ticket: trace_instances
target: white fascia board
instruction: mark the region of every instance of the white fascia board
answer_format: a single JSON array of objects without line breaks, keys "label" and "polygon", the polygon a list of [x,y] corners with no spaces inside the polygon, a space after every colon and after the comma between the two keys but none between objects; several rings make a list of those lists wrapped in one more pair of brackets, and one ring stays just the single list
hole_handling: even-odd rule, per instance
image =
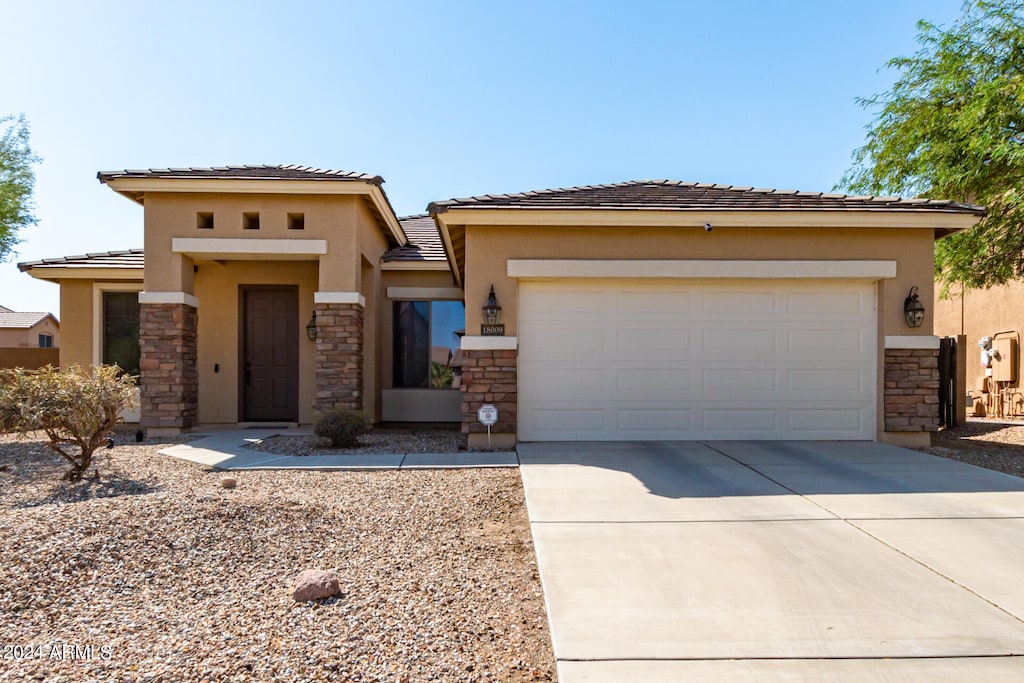
[{"label": "white fascia board", "polygon": [[44,266],[30,268],[27,273],[34,278],[44,280],[86,279],[91,280],[133,280],[141,283],[143,279],[143,269],[139,268],[124,269],[118,268],[83,267],[63,267]]},{"label": "white fascia board", "polygon": [[387,287],[387,298],[399,300],[449,300],[462,301],[464,298],[464,293],[462,289],[453,287]]},{"label": "white fascia board", "polygon": [[327,241],[322,239],[209,238],[172,238],[172,252],[207,258],[236,259],[275,257],[283,259],[302,257],[314,258],[328,253]]},{"label": "white fascia board", "polygon": [[513,350],[517,349],[517,337],[513,336],[463,336],[461,339],[461,349],[466,350]]},{"label": "white fascia board", "polygon": [[365,307],[365,297],[361,294],[357,292],[323,291],[314,292],[314,304],[356,304]]},{"label": "white fascia board", "polygon": [[452,273],[455,280],[455,284],[460,287],[464,286],[456,259],[448,225],[444,219],[443,214],[433,215],[436,225],[438,226],[444,248],[448,261],[448,265]]},{"label": "white fascia board", "polygon": [[966,229],[977,223],[981,217],[976,215],[942,211],[876,209],[872,210],[834,210],[812,209],[764,210],[713,209],[709,208],[656,210],[630,208],[526,209],[514,207],[467,207],[450,207],[441,215],[447,223],[455,225],[603,227],[683,227],[703,230],[704,224],[711,223],[715,229],[775,227],[790,228],[916,228],[933,230],[937,228]]},{"label": "white fascia board", "polygon": [[893,260],[632,260],[508,259],[507,264],[507,276],[520,279],[543,278],[650,278],[751,279],[865,279],[876,280],[896,277],[898,263]]},{"label": "white fascia board", "polygon": [[199,308],[199,299],[193,295],[184,292],[176,291],[141,291],[139,294],[139,304],[185,304],[195,308]]},{"label": "white fascia board", "polygon": [[940,337],[932,335],[887,335],[884,339],[884,349],[936,350],[940,348]]}]

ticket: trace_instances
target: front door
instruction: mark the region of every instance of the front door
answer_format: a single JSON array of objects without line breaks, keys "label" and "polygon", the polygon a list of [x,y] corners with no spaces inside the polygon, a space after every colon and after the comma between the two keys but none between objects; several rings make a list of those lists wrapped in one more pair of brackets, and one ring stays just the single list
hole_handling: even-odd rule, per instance
[{"label": "front door", "polygon": [[298,287],[242,287],[242,299],[242,419],[246,421],[283,421],[296,422],[298,418]]}]

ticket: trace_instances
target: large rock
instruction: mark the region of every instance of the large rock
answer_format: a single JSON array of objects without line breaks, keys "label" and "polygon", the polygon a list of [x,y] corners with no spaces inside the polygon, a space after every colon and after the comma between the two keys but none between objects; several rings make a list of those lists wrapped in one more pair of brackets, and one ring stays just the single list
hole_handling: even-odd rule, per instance
[{"label": "large rock", "polygon": [[301,572],[296,578],[292,594],[293,600],[302,602],[326,598],[341,593],[340,583],[337,577],[331,572],[317,569],[309,569]]}]

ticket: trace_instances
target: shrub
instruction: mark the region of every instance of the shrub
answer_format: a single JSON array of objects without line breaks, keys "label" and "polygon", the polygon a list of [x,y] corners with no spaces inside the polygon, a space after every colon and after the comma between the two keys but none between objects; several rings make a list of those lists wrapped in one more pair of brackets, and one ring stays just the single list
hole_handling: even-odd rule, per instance
[{"label": "shrub", "polygon": [[46,434],[48,447],[66,459],[72,466],[64,478],[77,481],[92,463],[94,452],[105,443],[121,419],[121,411],[135,409],[134,379],[122,373],[116,365],[85,368],[75,365],[62,370],[49,366],[40,370],[17,369],[0,371],[0,424],[5,430],[22,433],[41,430]]},{"label": "shrub", "polygon": [[315,419],[313,429],[322,442],[332,447],[347,447],[357,445],[359,437],[367,431],[368,425],[361,411],[337,408],[333,408],[324,412]]}]

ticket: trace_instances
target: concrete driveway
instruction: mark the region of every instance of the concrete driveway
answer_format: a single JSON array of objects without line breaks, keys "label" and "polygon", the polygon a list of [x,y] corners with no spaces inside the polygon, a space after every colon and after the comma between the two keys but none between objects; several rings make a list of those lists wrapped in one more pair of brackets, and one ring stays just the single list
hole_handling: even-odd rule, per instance
[{"label": "concrete driveway", "polygon": [[521,470],[561,681],[796,680],[833,681],[1024,681],[1024,611],[1024,480],[897,447],[861,442],[520,443]]}]

